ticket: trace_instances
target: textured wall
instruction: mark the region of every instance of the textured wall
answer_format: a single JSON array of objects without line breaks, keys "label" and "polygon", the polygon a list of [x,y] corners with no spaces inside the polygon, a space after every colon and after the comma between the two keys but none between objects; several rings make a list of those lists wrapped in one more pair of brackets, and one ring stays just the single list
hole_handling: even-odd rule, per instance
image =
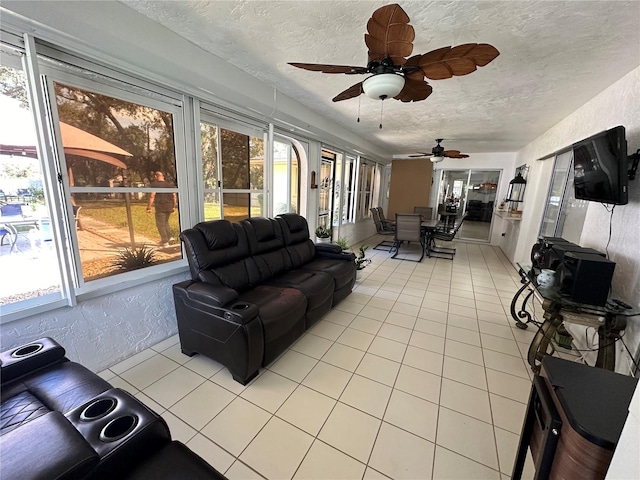
[{"label": "textured wall", "polygon": [[431,190],[432,176],[432,164],[429,158],[393,160],[392,165],[390,184],[388,208],[384,215],[389,219],[393,220],[396,213],[413,213],[414,206],[429,206],[429,195]]},{"label": "textured wall", "polygon": [[2,351],[23,343],[46,336],[52,337],[65,348],[70,359],[81,363],[94,371],[100,371],[176,333],[177,329],[171,286],[189,277],[185,273],[164,279],[85,301],[72,308],[66,307],[42,314],[14,321],[2,326],[1,345]]},{"label": "textured wall", "polygon": [[[525,211],[514,257],[516,261],[528,261],[531,246],[536,240],[544,209],[553,164],[551,160],[540,162],[535,160],[601,131],[620,125],[625,126],[629,154],[635,152],[640,146],[640,68],[637,68],[600,94],[519,152],[519,162],[533,165],[529,175],[530,182],[525,195]],[[629,182],[629,204],[615,207],[613,218],[611,240],[608,247],[609,257],[617,263],[613,281],[613,295],[633,304],[636,309],[640,309],[640,176]],[[588,208],[580,244],[604,251],[608,241],[610,213],[599,203],[591,202]],[[640,320],[636,317],[629,320],[625,342],[637,356],[640,340]],[[620,343],[617,370],[628,374],[630,364],[628,355]]]}]

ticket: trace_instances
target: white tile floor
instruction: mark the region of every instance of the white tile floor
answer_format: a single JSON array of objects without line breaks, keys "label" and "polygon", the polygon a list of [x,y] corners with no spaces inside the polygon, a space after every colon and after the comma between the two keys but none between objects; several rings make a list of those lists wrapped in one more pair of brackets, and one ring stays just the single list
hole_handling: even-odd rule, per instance
[{"label": "white tile floor", "polygon": [[[387,252],[370,250],[373,261],[352,293],[246,387],[234,382],[224,367],[202,356],[188,357],[181,353],[177,335],[100,373],[113,385],[130,391],[167,420],[174,438],[182,441],[229,478],[308,479],[506,479],[510,476],[529,392],[531,372],[523,358],[534,331],[516,329],[507,311],[512,297],[519,286],[518,274],[497,247],[458,243],[455,260],[425,258],[421,263],[390,259]],[[532,478],[530,457],[523,478]]]}]

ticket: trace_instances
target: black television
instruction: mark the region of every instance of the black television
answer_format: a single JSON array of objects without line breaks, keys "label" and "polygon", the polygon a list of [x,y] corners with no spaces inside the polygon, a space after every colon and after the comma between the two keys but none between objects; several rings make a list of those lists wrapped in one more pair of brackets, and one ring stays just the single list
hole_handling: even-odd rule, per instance
[{"label": "black television", "polygon": [[574,181],[575,198],[609,204],[623,205],[628,203],[627,146],[625,136],[625,128],[620,125],[609,130],[602,132],[572,145],[573,155]]}]

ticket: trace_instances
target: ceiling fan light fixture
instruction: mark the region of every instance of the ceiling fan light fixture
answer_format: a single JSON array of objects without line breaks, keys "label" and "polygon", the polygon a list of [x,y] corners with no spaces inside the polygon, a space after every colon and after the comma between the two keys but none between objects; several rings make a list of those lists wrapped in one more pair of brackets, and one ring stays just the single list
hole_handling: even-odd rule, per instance
[{"label": "ceiling fan light fixture", "polygon": [[397,95],[401,92],[405,84],[405,80],[403,76],[395,73],[381,73],[369,77],[361,84],[365,95],[375,100],[395,97]]},{"label": "ceiling fan light fixture", "polygon": [[443,156],[431,156],[430,159],[432,163],[438,163],[444,160],[446,158]]}]

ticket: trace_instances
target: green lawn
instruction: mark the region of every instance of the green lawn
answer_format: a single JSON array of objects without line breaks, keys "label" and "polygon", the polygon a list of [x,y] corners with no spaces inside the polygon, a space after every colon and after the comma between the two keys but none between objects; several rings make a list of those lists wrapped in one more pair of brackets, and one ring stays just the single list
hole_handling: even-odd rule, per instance
[{"label": "green lawn", "polygon": [[[106,200],[86,201],[78,202],[78,206],[82,207],[79,216],[81,223],[83,218],[91,218],[118,228],[128,229],[128,222],[126,204],[122,199],[104,199]],[[146,212],[147,201],[131,200],[130,205],[131,218],[136,234],[152,238],[159,238],[153,212],[149,216]],[[237,221],[247,218],[247,207],[233,206],[225,206],[225,218],[231,221]],[[220,205],[209,203],[204,205],[205,219],[220,219]],[[171,215],[169,222],[176,238],[180,230],[178,213]],[[252,207],[252,216],[261,216],[260,206]],[[189,227],[183,224],[183,228]]]}]

